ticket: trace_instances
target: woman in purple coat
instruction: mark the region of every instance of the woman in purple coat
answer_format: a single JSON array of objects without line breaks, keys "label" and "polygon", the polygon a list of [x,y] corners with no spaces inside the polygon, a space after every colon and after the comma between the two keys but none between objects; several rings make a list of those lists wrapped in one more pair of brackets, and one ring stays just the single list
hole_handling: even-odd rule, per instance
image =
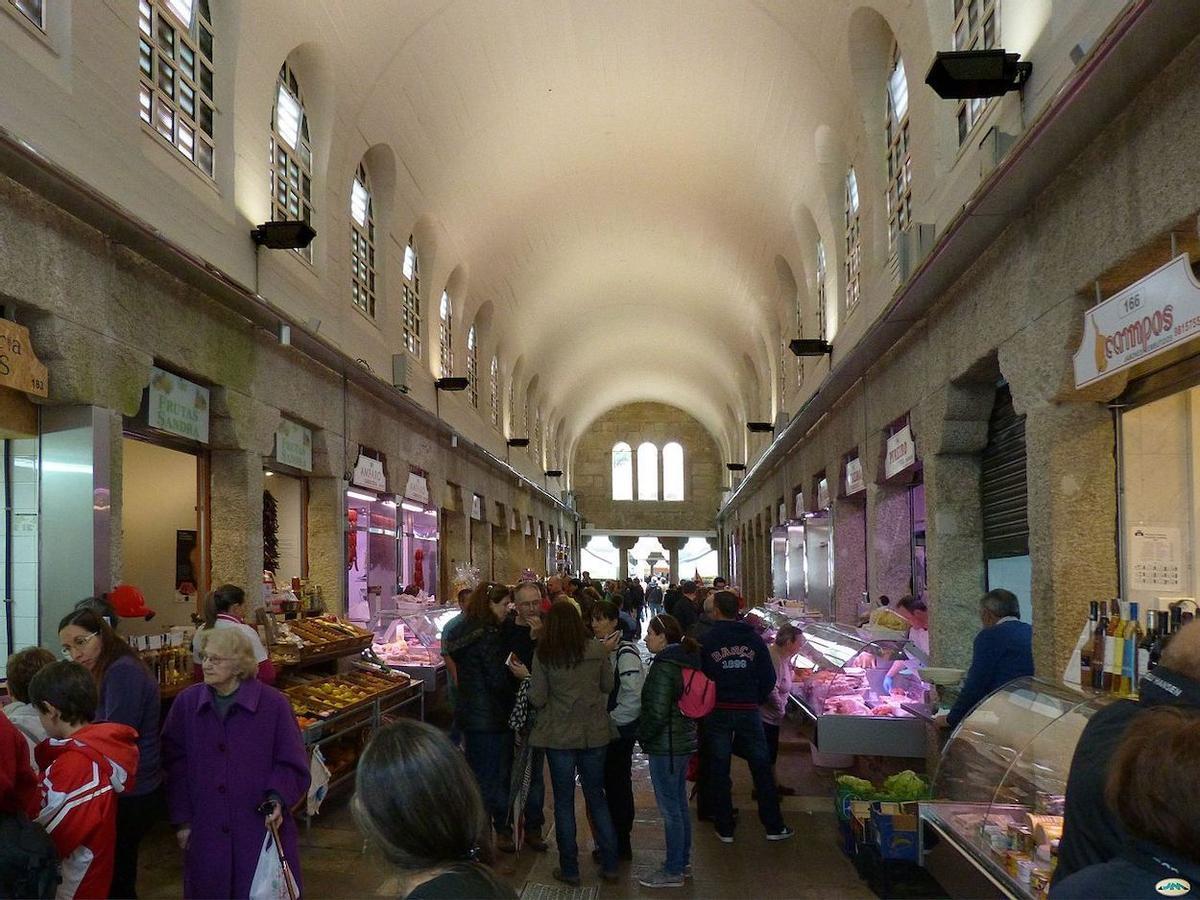
[{"label": "woman in purple coat", "polygon": [[[175,699],[163,730],[162,747],[170,817],[185,855],[184,896],[188,898],[248,898],[269,820],[279,821],[285,856],[298,883],[300,874],[296,827],[288,810],[307,794],[310,779],[309,763],[297,723],[285,695],[256,679],[257,665],[248,639],[236,629],[206,632],[200,650],[205,683],[189,687]],[[260,808],[265,803],[271,809],[265,820]]]}]

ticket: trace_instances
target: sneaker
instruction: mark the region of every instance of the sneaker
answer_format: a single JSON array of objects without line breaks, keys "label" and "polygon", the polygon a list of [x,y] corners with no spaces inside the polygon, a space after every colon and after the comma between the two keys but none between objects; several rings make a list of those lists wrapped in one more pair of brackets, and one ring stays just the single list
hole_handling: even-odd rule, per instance
[{"label": "sneaker", "polygon": [[673,875],[666,872],[664,868],[643,876],[639,880],[639,884],[644,887],[649,888],[663,888],[684,887],[684,875]]},{"label": "sneaker", "polygon": [[719,828],[716,831],[717,836],[722,843],[731,844],[734,842],[734,834],[732,830],[726,833],[722,832]]},{"label": "sneaker", "polygon": [[772,833],[767,833],[766,838],[769,841],[780,841],[788,839],[794,836],[795,832],[790,827],[785,825],[779,831]]},{"label": "sneaker", "polygon": [[579,876],[570,877],[563,875],[560,869],[557,868],[552,871],[552,877],[556,880],[569,886],[578,889],[581,885],[581,880]]}]

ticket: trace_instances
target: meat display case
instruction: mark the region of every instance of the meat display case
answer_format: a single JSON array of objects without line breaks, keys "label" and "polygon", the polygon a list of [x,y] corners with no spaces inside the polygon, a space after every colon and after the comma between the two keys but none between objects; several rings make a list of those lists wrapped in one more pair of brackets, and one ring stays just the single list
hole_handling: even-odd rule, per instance
[{"label": "meat display case", "polygon": [[1034,678],[1021,678],[1002,687],[983,700],[962,721],[947,741],[932,787],[932,800],[920,804],[922,858],[926,867],[953,897],[1045,898],[1062,824],[1063,802],[1070,765],[1079,737],[1091,716],[1113,700],[1106,696],[1084,694],[1061,684]]},{"label": "meat display case", "polygon": [[[812,744],[819,753],[919,758],[926,756],[927,719],[913,712],[928,712],[932,688],[918,677],[914,649],[903,640],[873,640],[852,627],[836,624],[802,623],[800,652],[792,659],[795,672],[792,700],[816,725]],[[890,677],[890,690],[884,683]]]},{"label": "meat display case", "polygon": [[388,666],[404,672],[413,678],[424,683],[426,691],[434,691],[446,681],[446,666],[441,654],[442,633],[447,624],[462,613],[458,606],[441,606],[415,611],[404,612],[404,608],[380,612],[374,624],[375,637],[372,647],[375,656]]}]

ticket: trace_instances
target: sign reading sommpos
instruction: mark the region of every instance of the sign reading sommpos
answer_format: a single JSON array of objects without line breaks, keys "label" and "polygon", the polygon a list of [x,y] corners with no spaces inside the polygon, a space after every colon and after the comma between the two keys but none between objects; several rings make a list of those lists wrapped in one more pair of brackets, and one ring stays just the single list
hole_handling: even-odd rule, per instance
[{"label": "sign reading sommpos", "polygon": [[1200,334],[1200,284],[1193,274],[1189,255],[1181,254],[1163,266],[1086,312],[1083,338],[1074,358],[1075,386],[1081,388],[1153,357]]},{"label": "sign reading sommpos", "polygon": [[30,341],[28,329],[6,319],[0,319],[0,386],[10,387],[40,397],[46,397],[48,393],[48,375],[46,366],[39,361],[33,351]]}]

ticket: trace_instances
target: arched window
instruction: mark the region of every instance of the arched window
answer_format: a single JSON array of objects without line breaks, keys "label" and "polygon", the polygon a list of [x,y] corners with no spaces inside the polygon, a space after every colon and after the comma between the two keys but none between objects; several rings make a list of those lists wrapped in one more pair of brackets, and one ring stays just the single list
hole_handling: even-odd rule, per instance
[{"label": "arched window", "polygon": [[453,317],[451,300],[447,292],[443,291],[440,303],[439,340],[440,356],[439,355],[441,377],[451,377],[453,364],[452,353],[452,337]]},{"label": "arched window", "polygon": [[[954,0],[954,20],[953,47],[954,51],[971,50],[988,50],[997,46],[1000,19],[999,10],[999,0]],[[957,126],[959,145],[963,144],[982,116],[990,101],[985,98],[959,100],[957,108]]]},{"label": "arched window", "polygon": [[638,501],[657,501],[659,497],[658,450],[657,446],[649,442],[644,442],[638,447],[637,462]]},{"label": "arched window", "polygon": [[[139,102],[141,120],[205,175],[212,179],[214,171],[214,118],[213,31],[209,0],[139,0],[139,59],[140,79]],[[40,20],[42,3],[32,4],[18,0],[17,7],[32,16],[29,11],[35,8]]]},{"label": "arched window", "polygon": [[467,341],[467,371],[469,400],[473,408],[478,408],[479,395],[478,384],[477,357],[477,336],[476,327],[473,323],[468,332]]},{"label": "arched window", "polygon": [[38,28],[45,31],[43,0],[9,0],[16,8],[23,15]]},{"label": "arched window", "polygon": [[402,271],[403,281],[402,287],[404,340],[407,350],[419,358],[421,354],[421,311],[419,257],[411,234],[405,249]]},{"label": "arched window", "polygon": [[888,172],[887,207],[889,227],[889,248],[895,253],[898,236],[911,221],[911,191],[912,163],[909,142],[908,92],[904,65],[900,55],[898,44],[893,43],[892,54],[892,66],[887,85],[887,110],[886,133],[888,149]]},{"label": "arched window", "polygon": [[668,501],[681,501],[685,499],[684,457],[682,446],[677,442],[672,441],[665,445],[662,452],[663,476],[663,500]]},{"label": "arched window", "polygon": [[375,230],[372,198],[365,166],[360,162],[351,189],[350,205],[351,217],[351,238],[352,300],[357,307],[374,319],[376,294],[375,245]]},{"label": "arched window", "polygon": [[854,168],[850,167],[845,182],[845,241],[846,311],[848,317],[857,306],[860,299],[861,247],[861,227],[858,184]]},{"label": "arched window", "polygon": [[[280,69],[272,118],[271,151],[273,186],[271,220],[299,220],[311,224],[313,211],[312,198],[312,155],[309,139],[309,128],[298,80],[286,62]],[[306,260],[312,261],[312,244],[294,251]]]},{"label": "arched window", "polygon": [[501,417],[501,400],[498,357],[493,356],[490,368],[490,388],[491,422],[493,427],[499,429]]},{"label": "arched window", "polygon": [[509,437],[516,436],[516,408],[515,399],[516,383],[515,378],[510,380],[510,386],[508,400],[508,423],[509,427],[508,434]]},{"label": "arched window", "polygon": [[630,445],[624,442],[618,442],[612,449],[611,457],[612,477],[612,500],[633,500],[633,464],[632,451]]},{"label": "arched window", "polygon": [[543,458],[544,437],[542,429],[542,424],[541,411],[537,410],[536,416],[532,433],[532,439],[531,444],[535,461],[540,466]]}]

